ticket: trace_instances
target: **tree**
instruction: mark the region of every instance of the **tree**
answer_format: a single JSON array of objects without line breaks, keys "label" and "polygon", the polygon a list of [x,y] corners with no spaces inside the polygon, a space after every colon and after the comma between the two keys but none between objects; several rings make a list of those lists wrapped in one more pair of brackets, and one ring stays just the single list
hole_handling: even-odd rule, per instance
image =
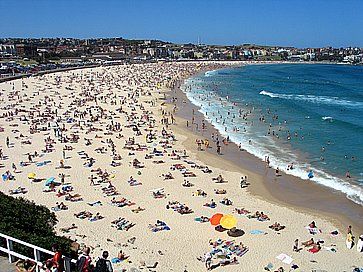
[{"label": "tree", "polygon": [[[47,207],[35,204],[34,202],[21,198],[15,198],[0,192],[0,232],[13,237],[38,246],[50,250],[53,244],[58,244],[64,254],[70,256],[71,252],[71,240],[65,237],[61,237],[56,235],[54,228],[58,221],[55,214],[48,209]],[[33,250],[15,243],[14,250],[28,256],[33,256]]]}]

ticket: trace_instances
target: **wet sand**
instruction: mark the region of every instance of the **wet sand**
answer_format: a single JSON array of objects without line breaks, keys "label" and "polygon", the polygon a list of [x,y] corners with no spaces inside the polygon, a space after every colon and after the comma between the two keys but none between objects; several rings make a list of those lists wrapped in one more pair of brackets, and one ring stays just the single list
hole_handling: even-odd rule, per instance
[{"label": "wet sand", "polygon": [[[346,227],[351,224],[358,232],[363,232],[363,209],[360,205],[353,202],[346,198],[344,194],[333,190],[310,181],[304,180],[294,176],[283,173],[281,177],[276,177],[274,169],[266,167],[265,163],[253,155],[245,151],[240,151],[238,147],[234,142],[227,145],[222,144],[221,155],[217,155],[215,144],[211,137],[212,133],[219,135],[219,139],[223,139],[216,128],[205,119],[202,113],[198,112],[199,108],[190,102],[183,91],[179,88],[183,81],[179,81],[177,85],[170,94],[170,97],[176,97],[177,113],[177,129],[182,134],[188,134],[188,139],[184,144],[188,146],[191,150],[196,150],[195,139],[208,139],[212,147],[205,152],[197,152],[198,158],[209,165],[217,166],[223,169],[242,172],[254,177],[258,181],[252,183],[249,190],[252,194],[260,198],[300,211],[324,217],[339,227],[341,231],[345,231]],[[195,123],[199,123],[199,129],[197,130],[195,125],[191,126],[193,108],[194,112]],[[200,129],[202,119],[207,125],[205,130]],[[186,127],[187,120],[189,120],[189,127]]]}]

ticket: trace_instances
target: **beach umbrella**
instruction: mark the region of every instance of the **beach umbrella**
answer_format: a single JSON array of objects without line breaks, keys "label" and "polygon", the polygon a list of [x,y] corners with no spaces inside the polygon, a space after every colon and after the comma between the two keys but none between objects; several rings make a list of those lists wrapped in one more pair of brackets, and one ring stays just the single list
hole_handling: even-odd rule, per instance
[{"label": "beach umbrella", "polygon": [[215,226],[220,224],[220,221],[223,216],[223,214],[219,213],[217,213],[213,215],[210,219],[210,221],[211,225]]},{"label": "beach umbrella", "polygon": [[232,215],[228,214],[229,215],[225,215],[221,218],[220,223],[221,226],[226,229],[231,229],[235,227],[236,227],[237,223],[237,219]]},{"label": "beach umbrella", "polygon": [[53,181],[54,183],[55,178],[53,177],[51,177],[47,179],[45,183],[45,186],[49,186]]},{"label": "beach umbrella", "polygon": [[36,175],[35,173],[29,173],[28,176],[29,179],[35,179]]},{"label": "beach umbrella", "polygon": [[227,234],[231,237],[239,237],[243,235],[244,235],[245,232],[243,230],[239,229],[236,229],[235,227],[233,228],[229,230],[228,230]]}]

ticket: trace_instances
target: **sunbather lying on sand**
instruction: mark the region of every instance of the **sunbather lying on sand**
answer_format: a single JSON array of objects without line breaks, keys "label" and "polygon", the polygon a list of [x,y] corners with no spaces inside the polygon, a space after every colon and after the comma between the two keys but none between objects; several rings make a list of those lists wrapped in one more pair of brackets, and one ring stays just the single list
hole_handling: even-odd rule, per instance
[{"label": "sunbather lying on sand", "polygon": [[238,214],[243,215],[250,214],[251,212],[246,209],[242,208],[241,209],[237,208],[235,208],[235,210]]},{"label": "sunbather lying on sand", "polygon": [[229,206],[233,204],[233,203],[230,199],[226,198],[223,198],[220,202],[221,204]]},{"label": "sunbather lying on sand", "polygon": [[78,213],[73,214],[75,215],[74,216],[80,219],[92,218],[90,217],[92,217],[92,213],[88,211],[82,211]]},{"label": "sunbather lying on sand", "polygon": [[304,242],[302,242],[302,245],[306,247],[309,247],[314,245],[315,243],[313,238],[309,239],[308,241]]},{"label": "sunbather lying on sand", "polygon": [[197,196],[206,197],[207,195],[207,193],[200,189],[196,190],[198,191],[192,193],[193,196]]},{"label": "sunbather lying on sand", "polygon": [[224,180],[224,179],[221,174],[219,175],[217,176],[219,177],[213,178],[212,177],[212,181],[216,181],[216,183],[225,183],[228,181]]},{"label": "sunbather lying on sand", "polygon": [[68,210],[68,208],[63,202],[57,203],[59,202],[56,202],[56,206],[51,208],[53,209],[51,210],[55,211]]},{"label": "sunbather lying on sand", "polygon": [[187,180],[184,180],[184,183],[181,185],[185,187],[191,187],[195,185],[193,183],[189,183],[191,182]]},{"label": "sunbather lying on sand", "polygon": [[83,197],[82,199],[81,195],[77,194],[73,195],[69,194],[65,197],[65,200],[73,202],[82,201],[83,201]]},{"label": "sunbather lying on sand", "polygon": [[23,194],[27,193],[27,192],[26,188],[22,187],[18,187],[18,188],[11,190],[9,190],[9,194],[11,195],[16,194]]},{"label": "sunbather lying on sand", "polygon": [[124,218],[120,218],[111,222],[112,226],[118,229],[119,230],[123,230],[127,231],[134,226],[136,225],[133,223],[132,223]]},{"label": "sunbather lying on sand", "polygon": [[167,210],[168,209],[170,208],[177,212],[181,214],[188,214],[193,213],[193,210],[189,208],[189,207],[184,204],[179,203],[181,202],[176,201],[170,202],[170,200],[166,206]]},{"label": "sunbather lying on sand", "polygon": [[217,206],[216,202],[212,199],[211,199],[210,203],[205,203],[203,206],[211,208],[215,208]]},{"label": "sunbather lying on sand", "polygon": [[135,209],[130,210],[135,213],[138,213],[145,210],[145,208],[138,207]]},{"label": "sunbather lying on sand", "polygon": [[70,230],[78,228],[74,223],[69,227],[61,228],[60,231],[68,233]]},{"label": "sunbather lying on sand", "polygon": [[157,232],[166,230],[170,230],[170,228],[165,222],[158,220],[157,220],[156,224],[152,225],[153,224],[149,224],[148,228],[153,232]]},{"label": "sunbather lying on sand", "polygon": [[213,191],[217,194],[225,194],[228,192],[224,189],[216,189]]},{"label": "sunbather lying on sand", "polygon": [[255,214],[246,216],[250,219],[253,218],[255,218],[259,221],[265,221],[270,220],[270,218],[262,212],[256,211]]},{"label": "sunbather lying on sand", "polygon": [[275,222],[275,223],[269,226],[269,228],[274,230],[277,231],[278,231],[282,230],[286,227],[277,222]]}]

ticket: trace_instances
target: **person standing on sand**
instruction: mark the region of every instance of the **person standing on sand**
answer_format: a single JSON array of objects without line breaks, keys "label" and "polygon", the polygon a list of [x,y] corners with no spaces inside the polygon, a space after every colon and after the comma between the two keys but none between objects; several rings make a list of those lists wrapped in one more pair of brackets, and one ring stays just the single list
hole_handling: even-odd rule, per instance
[{"label": "person standing on sand", "polygon": [[347,230],[347,234],[352,234],[352,227],[353,226],[349,225]]},{"label": "person standing on sand", "polygon": [[60,175],[61,180],[61,184],[64,185],[65,181],[65,175],[66,174],[62,173]]},{"label": "person standing on sand", "polygon": [[205,265],[207,269],[207,270],[211,270],[212,258],[211,254],[208,252],[207,252],[205,256]]},{"label": "person standing on sand", "polygon": [[300,240],[296,239],[295,238],[293,249],[294,252],[299,252],[298,245],[298,241]]},{"label": "person standing on sand", "polygon": [[275,171],[275,174],[277,177],[280,176],[280,171],[278,166]]},{"label": "person standing on sand", "polygon": [[221,147],[218,143],[217,148],[217,152],[220,156],[221,152]]}]

